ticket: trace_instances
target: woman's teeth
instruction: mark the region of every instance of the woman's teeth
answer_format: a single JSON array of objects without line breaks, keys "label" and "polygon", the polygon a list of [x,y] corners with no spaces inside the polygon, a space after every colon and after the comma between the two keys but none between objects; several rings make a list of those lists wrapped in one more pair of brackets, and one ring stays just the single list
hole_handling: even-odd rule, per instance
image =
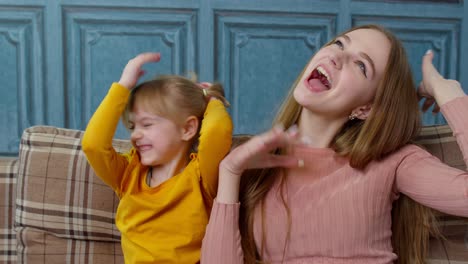
[{"label": "woman's teeth", "polygon": [[327,72],[323,69],[324,68],[320,66],[316,68],[318,69],[317,70],[318,72],[326,77],[328,82],[331,83],[330,77]]}]

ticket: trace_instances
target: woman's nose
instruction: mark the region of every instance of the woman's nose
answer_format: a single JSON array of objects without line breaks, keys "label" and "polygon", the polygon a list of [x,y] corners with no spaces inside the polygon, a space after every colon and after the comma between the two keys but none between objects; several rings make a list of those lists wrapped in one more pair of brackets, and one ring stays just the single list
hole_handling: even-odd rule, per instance
[{"label": "woman's nose", "polygon": [[341,52],[330,55],[330,57],[331,65],[337,68],[337,69],[341,69],[343,64],[344,56],[345,56],[344,52]]}]

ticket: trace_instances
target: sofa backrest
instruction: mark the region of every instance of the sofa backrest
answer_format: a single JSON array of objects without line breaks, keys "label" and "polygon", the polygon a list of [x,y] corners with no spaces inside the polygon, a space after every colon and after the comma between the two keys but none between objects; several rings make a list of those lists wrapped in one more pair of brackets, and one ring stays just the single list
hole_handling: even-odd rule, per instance
[{"label": "sofa backrest", "polygon": [[[6,246],[9,256],[5,254],[1,257],[16,261],[16,253],[20,262],[25,259],[35,263],[62,263],[66,260],[73,259],[79,262],[81,258],[93,258],[94,262],[117,263],[122,260],[119,242],[120,236],[114,222],[114,218],[118,200],[113,191],[96,176],[86,160],[81,148],[82,131],[44,126],[35,126],[25,130],[22,136],[18,160],[2,158],[0,164],[0,191],[8,199],[0,199],[0,204],[3,215],[0,221],[0,228],[3,242],[7,236],[9,240]],[[417,142],[449,165],[462,169],[466,169],[462,156],[449,126],[434,126],[424,127]],[[441,216],[444,234],[459,241],[467,234],[468,220],[464,218]],[[457,260],[468,256],[465,249],[465,253],[455,252],[432,253],[432,258],[445,260],[452,254]],[[127,140],[113,140],[114,147],[122,153],[132,147]],[[16,189],[16,216],[15,220],[17,241],[12,230],[14,209],[11,202],[15,197]],[[234,136],[234,145],[246,140],[247,136]],[[47,255],[50,250],[56,258]]]}]

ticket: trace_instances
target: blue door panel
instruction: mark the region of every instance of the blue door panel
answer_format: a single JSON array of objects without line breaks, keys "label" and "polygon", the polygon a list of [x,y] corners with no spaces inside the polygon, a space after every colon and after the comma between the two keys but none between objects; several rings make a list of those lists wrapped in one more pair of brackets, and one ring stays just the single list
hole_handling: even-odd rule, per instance
[{"label": "blue door panel", "polygon": [[224,12],[216,13],[215,20],[217,29],[215,38],[217,50],[216,78],[224,84],[232,104],[230,111],[235,125],[235,133],[248,134],[263,132],[271,126],[271,121],[282,100],[297,77],[311,57],[335,32],[335,26],[336,16],[331,15],[327,16],[309,15],[258,13],[254,15],[247,12]]}]

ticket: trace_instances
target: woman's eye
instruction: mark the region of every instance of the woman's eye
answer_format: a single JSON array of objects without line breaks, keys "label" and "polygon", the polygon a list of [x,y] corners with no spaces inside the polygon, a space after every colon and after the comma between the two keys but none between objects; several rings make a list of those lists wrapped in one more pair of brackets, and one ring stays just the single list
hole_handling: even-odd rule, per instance
[{"label": "woman's eye", "polygon": [[143,127],[149,127],[153,124],[148,123],[147,124],[143,124]]},{"label": "woman's eye", "polygon": [[360,61],[356,62],[356,63],[360,69],[362,73],[363,73],[366,78],[367,78],[367,76],[366,65],[361,61]]},{"label": "woman's eye", "polygon": [[339,40],[335,40],[335,42],[333,44],[337,45],[340,49],[343,49],[343,43]]}]

